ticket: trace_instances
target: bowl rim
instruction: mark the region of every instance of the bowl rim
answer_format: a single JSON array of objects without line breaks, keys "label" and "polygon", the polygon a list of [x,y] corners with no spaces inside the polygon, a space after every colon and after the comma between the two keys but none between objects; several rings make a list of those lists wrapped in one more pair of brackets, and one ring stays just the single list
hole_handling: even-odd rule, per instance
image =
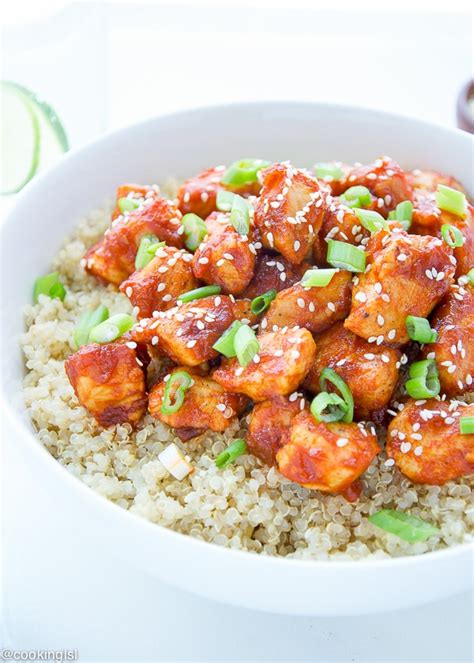
[{"label": "bowl rim", "polygon": [[[79,498],[84,497],[91,508],[102,509],[105,517],[123,521],[124,527],[142,527],[153,536],[167,537],[169,541],[204,553],[208,552],[237,562],[279,567],[283,565],[288,572],[292,569],[318,570],[322,569],[353,570],[361,565],[391,569],[408,567],[454,559],[474,550],[474,540],[419,554],[379,558],[314,560],[264,554],[240,549],[235,549],[204,541],[153,522],[116,504],[88,486],[59,463],[40,441],[38,437],[17,414],[9,404],[7,385],[2,371],[0,386],[0,403],[9,425],[4,424],[7,431],[16,433],[27,451],[34,454],[38,462],[43,465],[46,471],[51,471],[65,490],[68,484]],[[146,130],[154,124],[191,115],[221,112],[237,109],[294,109],[337,111],[377,117],[459,137],[466,141],[473,137],[460,129],[386,111],[330,102],[277,100],[233,102],[199,106],[157,115],[105,133],[68,152],[49,168],[34,178],[17,196],[11,208],[1,224],[2,230],[14,222],[17,211],[30,197],[34,197],[37,190],[67,163],[80,159],[131,132]],[[3,329],[1,335],[3,345]]]}]

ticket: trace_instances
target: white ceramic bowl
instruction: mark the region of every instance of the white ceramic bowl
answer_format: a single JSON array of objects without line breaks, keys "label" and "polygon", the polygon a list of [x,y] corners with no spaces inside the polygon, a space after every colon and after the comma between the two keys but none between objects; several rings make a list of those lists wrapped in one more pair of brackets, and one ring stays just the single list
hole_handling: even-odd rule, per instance
[{"label": "white ceramic bowl", "polygon": [[190,591],[228,603],[273,612],[313,615],[337,615],[369,613],[421,604],[466,590],[472,583],[472,547],[467,544],[420,556],[376,561],[348,562],[314,562],[270,557],[225,549],[173,532],[138,518],[99,496],[62,468],[36,440],[22,401],[23,363],[19,347],[19,336],[23,329],[22,306],[30,301],[32,284],[36,276],[46,271],[62,240],[81,216],[111,197],[117,184],[128,181],[147,182],[164,181],[169,175],[186,176],[212,164],[229,162],[243,156],[257,156],[277,160],[289,159],[300,166],[331,159],[367,162],[387,153],[407,168],[431,168],[450,173],[469,186],[472,170],[471,137],[461,132],[402,117],[360,109],[319,104],[269,102],[206,108],[160,117],[120,130],[68,155],[51,170],[33,181],[21,194],[4,227],[2,250],[2,407],[7,419],[6,442],[20,450],[33,482],[46,487],[50,507],[41,513],[42,518],[61,510],[81,534],[82,545],[95,545],[103,559],[118,555],[123,561],[124,574],[133,564],[154,576]]}]

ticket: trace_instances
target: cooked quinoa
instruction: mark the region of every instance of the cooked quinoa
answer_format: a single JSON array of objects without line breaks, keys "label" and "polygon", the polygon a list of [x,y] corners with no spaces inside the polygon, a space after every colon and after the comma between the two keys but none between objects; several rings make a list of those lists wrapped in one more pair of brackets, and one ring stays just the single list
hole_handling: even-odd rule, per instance
[{"label": "cooked quinoa", "polygon": [[[465,542],[472,538],[474,519],[473,481],[466,478],[440,486],[414,485],[395,468],[385,466],[386,456],[381,452],[361,478],[365,489],[357,502],[351,503],[341,497],[308,490],[285,479],[276,469],[265,466],[253,455],[245,455],[222,471],[215,466],[215,458],[235,438],[245,437],[246,423],[244,418],[221,434],[209,432],[200,438],[183,444],[169,427],[146,414],[136,431],[128,424],[102,429],[78,402],[64,370],[64,361],[73,351],[73,332],[80,315],[86,310],[105,304],[112,314],[132,311],[128,299],[110,286],[102,286],[82,269],[80,262],[87,249],[102,236],[109,224],[111,207],[107,205],[82,220],[54,259],[53,266],[60,274],[67,290],[65,301],[41,296],[38,304],[25,309],[27,331],[21,339],[26,360],[25,400],[41,442],[66,469],[103,496],[136,514],[153,522],[213,543],[260,553],[310,559],[359,559],[371,556],[379,558],[416,554]],[[407,510],[437,526],[441,533],[425,542],[410,544],[373,526],[366,517],[381,508]],[[170,442],[174,442],[186,455],[194,467],[194,472],[181,481],[173,479],[157,457]]]}]

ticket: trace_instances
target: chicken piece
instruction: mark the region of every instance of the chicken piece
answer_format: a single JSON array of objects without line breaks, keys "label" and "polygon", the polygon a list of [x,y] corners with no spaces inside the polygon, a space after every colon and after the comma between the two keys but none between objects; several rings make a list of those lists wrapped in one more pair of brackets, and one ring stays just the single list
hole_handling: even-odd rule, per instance
[{"label": "chicken piece", "polygon": [[474,435],[460,434],[460,416],[474,416],[474,404],[466,405],[458,401],[444,401],[433,399],[419,402],[410,399],[405,404],[403,409],[391,422],[388,428],[387,455],[392,459],[403,474],[416,483],[440,485],[465,475],[474,473]]},{"label": "chicken piece", "polygon": [[311,268],[311,264],[307,262],[303,262],[298,265],[294,265],[281,256],[277,256],[265,253],[260,253],[257,258],[253,278],[243,294],[252,299],[272,289],[279,291],[289,287],[300,281],[304,273]]},{"label": "chicken piece", "polygon": [[127,215],[117,218],[105,233],[103,239],[90,249],[81,263],[86,271],[107,283],[111,283],[117,286],[135,270],[135,258],[142,237],[147,234],[154,234],[160,241],[164,241],[169,245],[179,248],[183,247],[181,215],[173,203],[161,197],[147,199],[143,205]]},{"label": "chicken piece", "polygon": [[436,204],[435,194],[421,190],[414,190],[414,202],[413,219],[410,232],[416,234],[441,237],[441,227],[446,223],[459,229],[463,236],[463,245],[453,249],[453,254],[456,261],[456,277],[466,274],[474,264],[474,207],[468,203],[466,217],[462,218],[444,210],[440,210]]},{"label": "chicken piece", "polygon": [[201,173],[184,181],[177,193],[178,206],[182,214],[192,213],[196,214],[202,218],[205,218],[216,210],[216,202],[217,192],[223,189],[220,183],[221,178],[225,170],[225,166],[216,166],[218,167],[206,169]]},{"label": "chicken piece", "polygon": [[346,181],[348,187],[359,185],[366,186],[377,199],[376,209],[384,216],[387,216],[388,212],[396,208],[398,203],[408,200],[412,200],[413,190],[406,173],[401,168],[398,163],[394,161],[389,157],[383,156],[375,161],[374,163],[355,167],[350,173]]},{"label": "chicken piece", "polygon": [[69,356],[65,363],[65,369],[70,382],[80,403],[85,407],[101,426],[106,427],[127,422],[135,425],[145,412],[147,402],[144,371],[138,361],[135,349],[124,343],[110,343],[104,345],[94,344],[84,345],[75,353]]},{"label": "chicken piece", "polygon": [[245,368],[241,366],[236,358],[224,359],[220,368],[214,371],[213,378],[226,389],[233,392],[244,393],[255,401],[261,401],[279,395],[286,395],[292,393],[302,381],[309,370],[314,361],[316,348],[311,334],[306,329],[292,329],[260,334],[257,338],[260,345],[258,353]]},{"label": "chicken piece", "polygon": [[[223,387],[210,378],[201,376],[195,371],[191,371],[185,365],[172,370],[171,375],[179,371],[184,371],[191,375],[194,384],[184,392],[184,401],[179,410],[171,414],[164,414],[161,410],[167,378],[154,385],[149,394],[149,412],[154,417],[176,429],[194,429],[194,437],[208,430],[222,432],[232,424],[243,410],[246,404],[246,399],[239,395],[226,392]],[[174,403],[174,392],[179,383],[175,383],[172,387],[171,399]]]},{"label": "chicken piece", "polygon": [[379,231],[372,236],[367,246],[368,271],[360,275],[352,291],[352,307],[349,315],[344,323],[346,327],[371,343],[403,344],[409,341],[405,323],[408,315],[426,317],[445,294],[453,280],[454,267],[451,261],[453,251],[442,241],[429,236],[419,237],[399,230],[390,234],[384,231]]},{"label": "chicken piece", "polygon": [[[315,362],[305,380],[304,386],[312,392],[317,394],[321,391],[319,381],[324,368],[334,369],[347,384],[354,398],[355,414],[358,419],[373,419],[379,421],[395,389],[399,375],[398,369],[401,353],[394,348],[374,346],[345,328],[341,321],[326,331],[314,337],[317,349]],[[326,387],[332,390],[329,382]]]},{"label": "chicken piece", "polygon": [[252,325],[256,324],[258,320],[258,316],[253,313],[251,309],[251,299],[238,299],[233,302],[233,307],[235,319],[242,321],[245,324]]},{"label": "chicken piece", "polygon": [[431,326],[436,330],[438,335],[436,343],[424,345],[422,352],[424,358],[434,358],[437,364],[441,386],[441,391],[450,397],[463,392],[474,392],[474,286],[470,285],[460,286],[454,283],[445,297],[435,310],[431,319]]},{"label": "chicken piece", "polygon": [[159,248],[154,257],[144,268],[136,271],[120,285],[120,291],[128,297],[134,307],[134,311],[139,319],[151,317],[154,311],[165,310],[175,306],[177,297],[181,294],[196,288],[198,284],[192,270],[192,255],[184,250],[179,250],[173,247],[164,246]]},{"label": "chicken piece", "polygon": [[246,439],[249,451],[269,466],[276,464],[276,454],[283,444],[287,432],[294,418],[301,410],[301,402],[305,408],[305,401],[303,397],[298,398],[295,393],[295,398],[290,401],[287,397],[277,396],[257,404],[252,410]]},{"label": "chicken piece", "polygon": [[252,278],[255,264],[255,250],[249,240],[249,236],[239,234],[230,223],[228,214],[217,213],[210,216],[206,221],[209,233],[195,251],[193,259],[193,269],[195,277],[209,284],[219,285],[224,293],[237,295],[242,293],[248,285]]},{"label": "chicken piece", "polygon": [[313,246],[313,256],[317,265],[322,266],[327,265],[327,241],[330,239],[347,242],[354,245],[365,244],[370,234],[362,225],[353,210],[336,199],[334,199],[325,212],[322,225]]},{"label": "chicken piece", "polygon": [[278,163],[263,171],[262,176],[263,184],[261,194],[255,205],[255,223],[261,234],[263,245],[268,249],[274,249],[283,255],[290,263],[299,264],[307,257],[322,222],[325,198],[317,180],[301,170],[296,169],[288,163]]},{"label": "chicken piece", "polygon": [[137,342],[150,343],[171,358],[174,362],[188,366],[196,366],[218,356],[218,352],[211,347],[235,319],[233,303],[228,296],[216,296],[195,300],[175,307],[164,312],[159,312],[152,318],[142,320],[132,331],[132,338]]},{"label": "chicken piece", "polygon": [[221,180],[227,169],[223,165],[205,170],[199,174],[188,179],[179,188],[177,196],[178,200],[178,206],[183,215],[189,213],[194,213],[204,219],[216,210],[216,205],[217,193],[223,190],[227,190],[245,197],[252,195],[258,195],[260,188],[260,184],[258,181],[242,185],[227,185],[222,183]]},{"label": "chicken piece", "polygon": [[123,214],[122,213],[118,205],[118,201],[122,198],[130,198],[139,205],[143,204],[145,200],[159,195],[159,188],[156,186],[141,185],[133,184],[123,184],[118,187],[116,193],[116,205],[112,213],[112,221]]},{"label": "chicken piece", "polygon": [[414,169],[416,170],[406,173],[408,181],[414,189],[420,189],[431,192],[436,192],[439,183],[451,188],[453,188],[467,194],[466,190],[460,182],[451,176],[442,174],[435,171]]},{"label": "chicken piece", "polygon": [[272,329],[279,327],[298,325],[307,329],[314,333],[320,332],[330,327],[335,322],[344,318],[348,315],[351,305],[351,296],[352,276],[350,272],[341,270],[335,273],[328,285],[324,287],[304,287],[298,284],[279,292],[272,302],[262,323],[262,328]]},{"label": "chicken piece", "polygon": [[340,162],[334,161],[332,162],[325,162],[330,166],[337,166],[342,172],[342,176],[338,179],[334,179],[332,176],[316,177],[321,187],[326,189],[334,196],[338,196],[348,187],[347,182],[347,178],[353,169],[353,166]]},{"label": "chicken piece", "polygon": [[318,422],[309,411],[303,411],[293,420],[287,435],[287,441],[277,453],[276,457],[278,469],[286,478],[307,488],[332,493],[339,493],[347,491],[351,485],[368,467],[380,450],[376,436],[366,430],[360,424],[339,422],[327,423]]}]

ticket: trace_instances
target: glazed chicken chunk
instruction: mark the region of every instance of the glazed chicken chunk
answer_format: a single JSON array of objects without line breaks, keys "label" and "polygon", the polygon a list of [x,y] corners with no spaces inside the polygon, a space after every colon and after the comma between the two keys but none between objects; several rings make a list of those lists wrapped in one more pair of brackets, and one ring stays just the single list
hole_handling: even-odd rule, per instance
[{"label": "glazed chicken chunk", "polygon": [[346,180],[347,188],[358,185],[365,186],[377,199],[376,208],[382,215],[386,216],[388,212],[396,208],[397,204],[404,201],[412,199],[413,190],[406,173],[401,168],[398,163],[393,160],[389,157],[383,156],[371,164],[367,165],[357,166],[351,171]]},{"label": "glazed chicken chunk", "polygon": [[384,346],[370,344],[349,330],[341,322],[335,324],[328,330],[315,336],[316,348],[316,361],[305,379],[304,386],[315,394],[320,392],[320,379],[323,369],[330,368],[336,371],[349,387],[353,397],[356,418],[379,420],[391,398],[398,381],[401,354],[399,350]]},{"label": "glazed chicken chunk", "polygon": [[[174,428],[192,430],[195,436],[207,430],[222,432],[232,424],[241,413],[246,403],[246,398],[239,395],[226,392],[223,387],[209,377],[202,376],[186,367],[177,367],[162,380],[153,386],[149,395],[149,411],[152,416]],[[184,391],[184,400],[182,406],[175,412],[167,414],[162,411],[163,401],[167,382],[175,373],[186,371],[192,377],[192,385]],[[178,382],[171,384],[169,396],[172,404],[176,396],[176,390],[180,388]]]},{"label": "glazed chicken chunk", "polygon": [[393,419],[388,428],[387,454],[397,466],[403,474],[416,483],[440,485],[459,477],[474,473],[474,435],[460,433],[460,418],[466,416],[474,417],[474,404],[467,405],[458,401],[445,401],[432,399],[422,402],[411,400],[405,403],[403,410]]},{"label": "glazed chicken chunk", "polygon": [[90,249],[83,260],[83,265],[86,271],[103,281],[118,286],[135,270],[135,257],[143,235],[152,234],[169,245],[179,248],[183,247],[181,215],[173,203],[161,197],[147,199],[142,205],[125,216],[121,216],[114,220],[101,241]]},{"label": "glazed chicken chunk", "polygon": [[341,493],[346,491],[368,467],[380,450],[375,435],[369,432],[361,425],[340,422],[326,423],[319,422],[307,411],[303,411],[294,418],[289,429],[286,442],[276,454],[277,465],[280,472],[289,479],[307,488],[332,493]]},{"label": "glazed chicken chunk", "polygon": [[442,241],[429,236],[420,237],[400,231],[389,234],[380,230],[372,236],[367,246],[368,262],[368,271],[360,275],[353,289],[351,311],[344,324],[351,331],[372,343],[404,344],[409,340],[405,322],[408,315],[426,317],[445,294],[453,280],[454,267],[451,261],[453,251]]},{"label": "glazed chicken chunk", "polygon": [[449,212],[438,207],[435,200],[435,194],[421,190],[415,190],[414,197],[413,219],[410,231],[417,234],[441,237],[441,229],[443,225],[449,225],[458,229],[461,233],[463,241],[462,245],[453,248],[453,254],[456,261],[456,270],[455,274],[457,277],[467,273],[474,264],[474,207],[468,203],[466,217],[461,217]]},{"label": "glazed chicken chunk", "polygon": [[182,214],[192,213],[196,214],[202,218],[205,218],[216,210],[216,202],[217,192],[222,189],[220,182],[222,176],[225,169],[224,165],[207,169],[199,174],[184,181],[177,193],[178,206]]},{"label": "glazed chicken chunk", "polygon": [[467,284],[463,286],[454,283],[445,297],[435,310],[431,319],[431,327],[437,331],[437,339],[435,343],[425,345],[423,349],[423,358],[432,358],[436,360],[442,393],[451,396],[465,392],[474,392],[474,286]]},{"label": "glazed chicken chunk", "polygon": [[273,289],[278,292],[295,284],[300,281],[306,270],[311,268],[311,264],[307,262],[303,262],[297,265],[291,263],[280,255],[277,256],[266,253],[260,253],[257,257],[253,278],[246,289],[243,295],[252,299]]},{"label": "glazed chicken chunk", "polygon": [[266,248],[278,251],[291,263],[300,264],[308,254],[321,225],[325,203],[323,193],[317,180],[301,170],[296,169],[288,163],[278,163],[262,172],[263,183],[261,194],[255,205],[255,223],[260,232],[263,244]]},{"label": "glazed chicken chunk", "polygon": [[145,412],[147,403],[144,372],[135,352],[136,344],[113,343],[104,345],[92,344],[83,346],[75,353],[69,356],[65,363],[65,369],[71,384],[79,401],[103,427],[126,422],[136,424]]},{"label": "glazed chicken chunk", "polygon": [[226,171],[226,167],[221,165],[214,168],[207,169],[197,175],[187,179],[180,187],[177,194],[178,202],[178,206],[183,215],[189,213],[193,213],[204,219],[216,210],[216,201],[218,191],[227,190],[245,197],[252,195],[258,195],[260,188],[259,182],[251,182],[238,185],[230,185],[222,183],[222,178]]},{"label": "glazed chicken chunk", "polygon": [[134,312],[139,319],[151,317],[154,311],[166,310],[176,305],[176,298],[181,294],[196,288],[198,284],[192,270],[192,255],[184,250],[179,250],[173,247],[163,246],[158,249],[153,259],[143,268],[136,271],[120,285],[120,291],[128,297],[134,307]]},{"label": "glazed chicken chunk", "polygon": [[217,212],[209,217],[206,221],[208,229],[208,234],[195,251],[193,261],[193,271],[196,278],[201,280],[205,283],[219,285],[225,294],[239,295],[243,292],[252,279],[255,263],[255,250],[248,236],[239,234],[230,223],[229,215]]},{"label": "glazed chicken chunk", "polygon": [[234,304],[228,296],[219,295],[214,297],[207,297],[176,306],[164,312],[159,312],[152,318],[142,320],[132,331],[133,340],[143,343],[150,343],[176,363],[188,366],[195,366],[217,357],[218,353],[212,346],[235,320]]},{"label": "glazed chicken chunk", "polygon": [[305,398],[295,392],[291,397],[277,396],[256,404],[251,413],[246,441],[250,452],[268,465],[276,465],[276,454],[284,442],[286,433],[295,417],[305,406]]},{"label": "glazed chicken chunk", "polygon": [[327,263],[328,240],[332,240],[343,241],[354,245],[365,244],[370,234],[361,224],[354,210],[334,199],[326,210],[324,216],[322,225],[313,246],[313,256],[316,264],[324,267]]},{"label": "glazed chicken chunk", "polygon": [[452,176],[442,174],[438,172],[430,170],[422,170],[416,169],[407,173],[408,181],[414,189],[419,189],[431,192],[435,192],[439,184],[441,184],[460,191],[466,194],[466,191],[461,183]]},{"label": "glazed chicken chunk", "polygon": [[159,188],[156,186],[152,186],[133,184],[123,184],[118,187],[116,193],[116,204],[112,214],[112,221],[123,214],[120,206],[122,199],[127,199],[131,200],[128,204],[132,210],[134,206],[140,207],[148,198],[154,198],[159,196]]},{"label": "glazed chicken chunk", "polygon": [[299,283],[280,292],[272,302],[262,323],[262,328],[272,330],[277,327],[281,327],[297,325],[305,328],[315,333],[325,330],[335,322],[345,318],[350,311],[351,301],[352,273],[342,270],[335,273],[328,285],[324,287],[304,287]]},{"label": "glazed chicken chunk", "polygon": [[213,376],[226,390],[246,394],[255,401],[266,400],[274,396],[291,394],[303,380],[314,361],[316,348],[311,334],[306,329],[295,328],[288,330],[282,330],[260,334],[257,338],[260,347],[258,353],[246,367],[241,366],[236,358],[224,359],[220,368],[215,370]]}]

